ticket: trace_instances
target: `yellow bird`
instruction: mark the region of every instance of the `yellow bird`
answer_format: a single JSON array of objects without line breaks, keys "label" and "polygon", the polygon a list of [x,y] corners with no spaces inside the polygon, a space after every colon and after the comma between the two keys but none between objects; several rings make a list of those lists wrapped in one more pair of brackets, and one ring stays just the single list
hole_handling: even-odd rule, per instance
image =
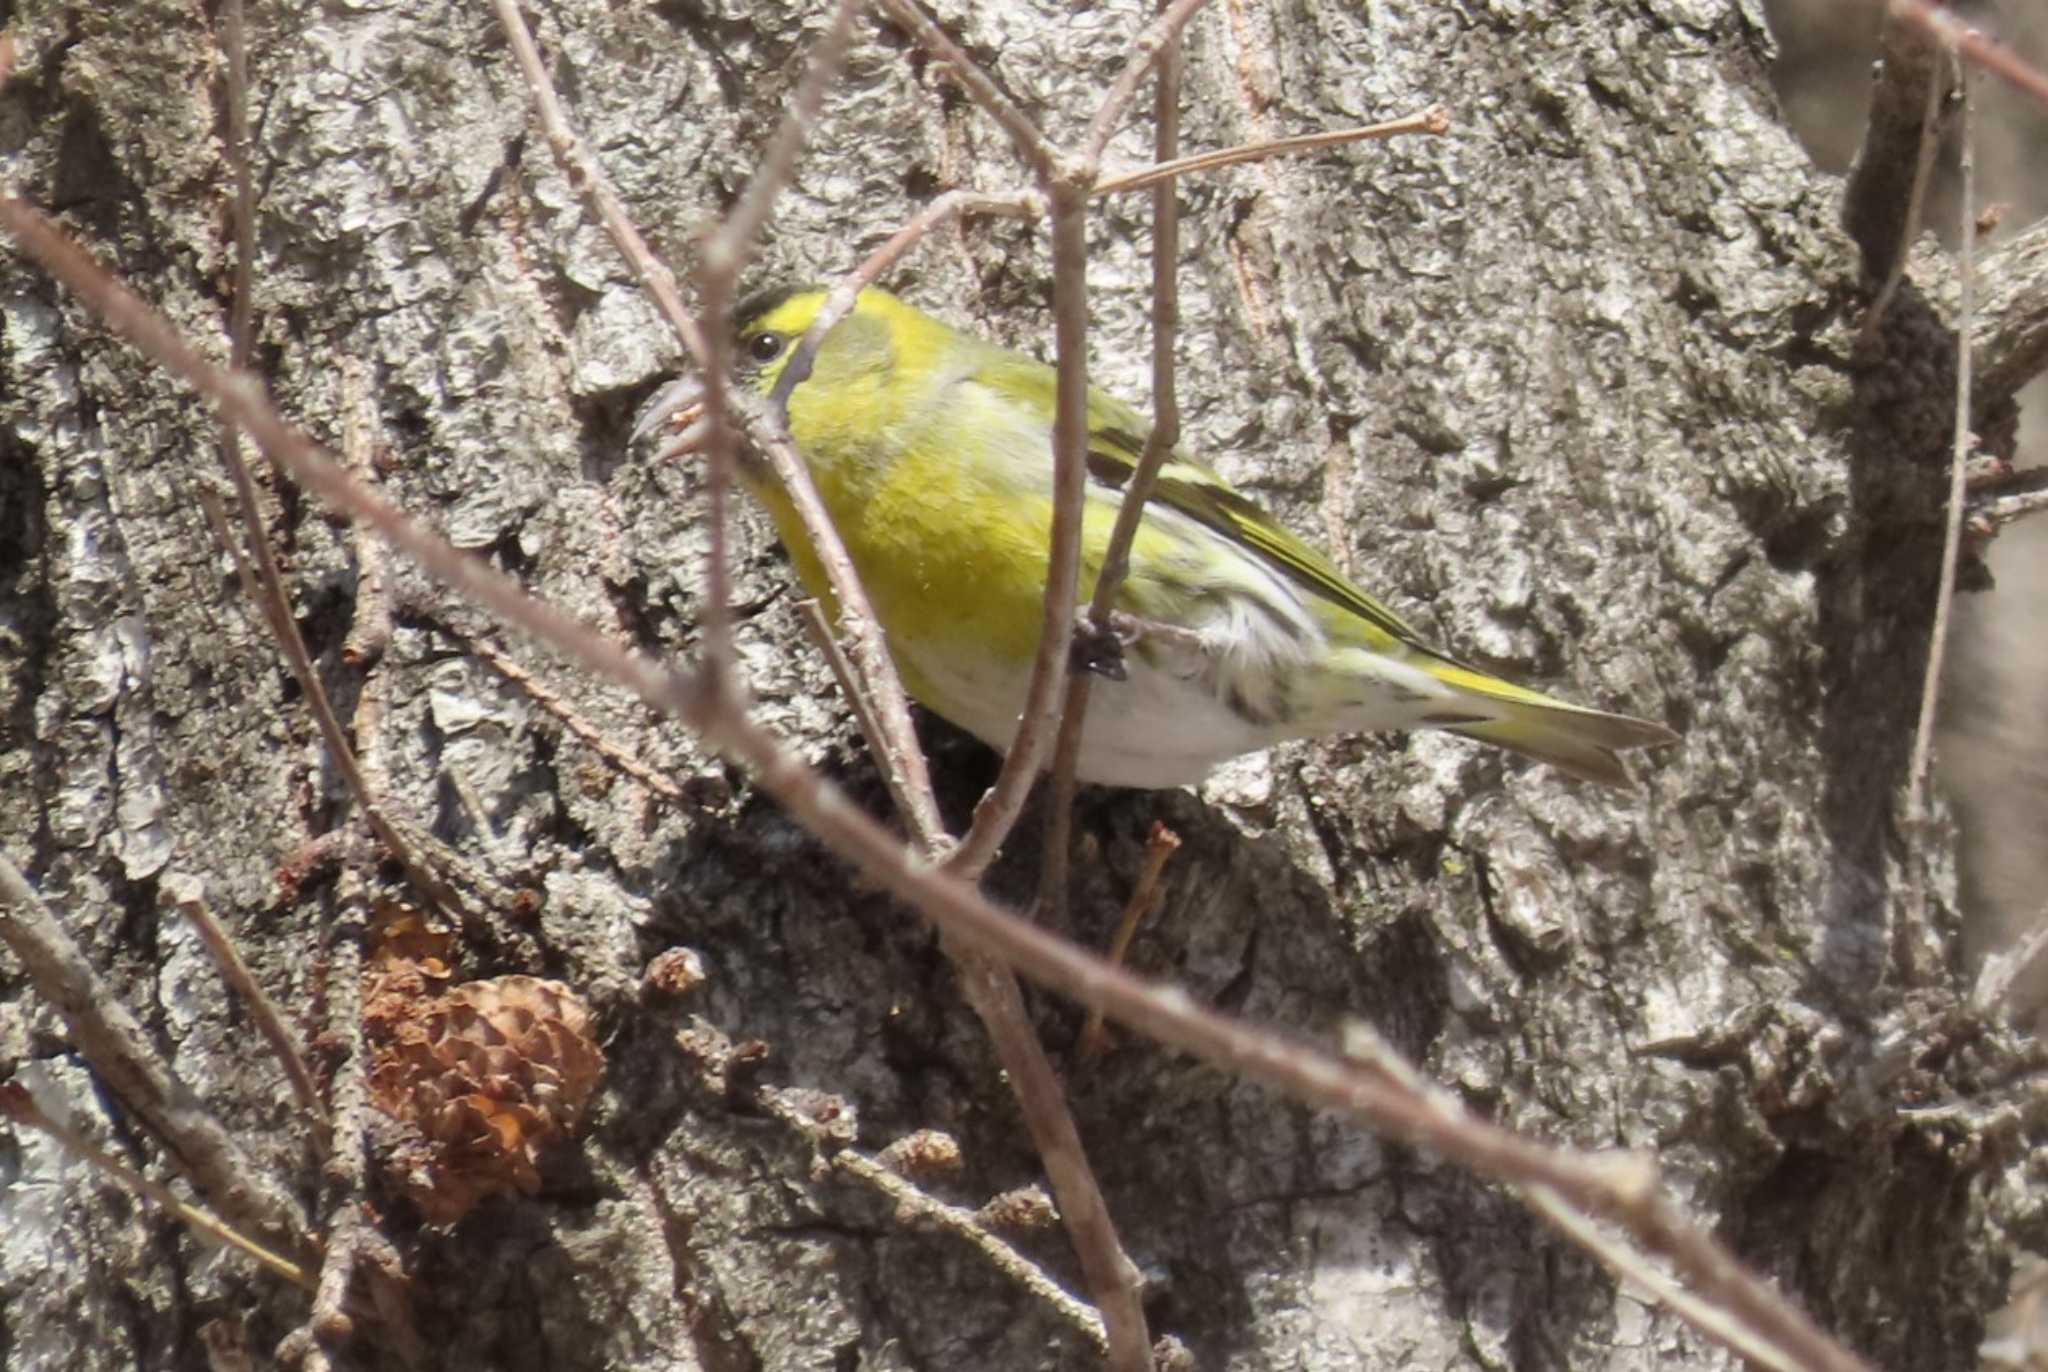
[{"label": "yellow bird", "polygon": [[[1585,781],[1628,786],[1619,751],[1675,743],[1677,734],[1657,723],[1566,703],[1463,664],[1435,645],[1207,467],[1178,452],[1163,467],[1115,600],[1133,639],[1092,691],[1078,767],[1083,781],[1144,789],[1197,782],[1223,761],[1288,739],[1391,729],[1439,728],[1524,753]],[[1014,739],[1041,628],[1052,505],[1055,374],[1050,366],[957,330],[876,288],[822,338],[810,372],[788,394],[788,426],[867,591],[906,689],[923,704],[1000,750]],[[1121,500],[1145,445],[1149,424],[1131,407],[1091,388],[1080,598],[1090,597]],[[738,382],[769,392],[825,301],[822,288],[773,290],[742,305],[735,318]],[[743,463],[742,478],[770,510],[806,590],[831,605],[826,579],[791,503],[764,468]],[[679,384],[654,397],[638,433],[689,423],[698,388]]]}]

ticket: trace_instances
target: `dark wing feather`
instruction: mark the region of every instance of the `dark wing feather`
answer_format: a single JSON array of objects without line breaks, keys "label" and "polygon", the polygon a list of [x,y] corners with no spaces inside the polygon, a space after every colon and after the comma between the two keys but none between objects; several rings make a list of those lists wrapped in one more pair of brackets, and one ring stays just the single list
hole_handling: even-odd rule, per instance
[{"label": "dark wing feather", "polygon": [[[1228,485],[1211,470],[1176,454],[1162,467],[1151,500],[1179,512],[1252,551],[1293,582],[1358,617],[1367,626],[1390,639],[1438,656],[1444,655],[1387,606],[1348,580],[1324,554],[1293,534],[1257,504]],[[1144,448],[1142,430],[1118,421],[1125,419],[1142,422],[1134,412],[1107,416],[1109,424],[1092,423],[1087,459],[1090,476],[1107,487],[1121,491],[1133,477]],[[1091,421],[1098,419],[1098,408],[1126,409],[1111,400],[1104,406],[1091,405]]]}]

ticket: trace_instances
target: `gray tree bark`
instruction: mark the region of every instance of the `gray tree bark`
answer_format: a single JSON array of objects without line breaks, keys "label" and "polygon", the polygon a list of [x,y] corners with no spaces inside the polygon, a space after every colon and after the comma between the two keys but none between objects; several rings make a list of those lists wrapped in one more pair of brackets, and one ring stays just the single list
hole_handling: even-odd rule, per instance
[{"label": "gray tree bark", "polygon": [[[1333,738],[1237,763],[1199,792],[1086,794],[1073,932],[1099,942],[1128,891],[1153,819],[1186,841],[1135,962],[1241,1014],[1318,1036],[1362,1016],[1492,1117],[1560,1142],[1653,1150],[1699,1218],[1882,1366],[1966,1367],[2003,1281],[2006,1234],[2040,1230],[2013,1156],[1969,1127],[1900,1115],[1987,1089],[1996,1053],[1963,1034],[1950,833],[1905,829],[1901,804],[1939,554],[1949,339],[1922,300],[1904,302],[1889,361],[1852,366],[1859,259],[1835,225],[1840,193],[1782,129],[1763,75],[1771,44],[1752,5],[1705,0],[1279,5],[1240,0],[1200,16],[1189,36],[1185,139],[1198,149],[1450,106],[1453,133],[1232,170],[1183,187],[1186,442],[1442,641],[1486,667],[1681,729],[1684,746],[1634,763],[1641,791],[1614,797],[1446,737]],[[374,755],[393,800],[503,887],[543,897],[464,930],[462,974],[539,973],[575,985],[599,1014],[610,1070],[587,1135],[553,1159],[543,1192],[425,1233],[387,1192],[377,1218],[408,1255],[416,1325],[447,1369],[1088,1367],[1088,1346],[955,1239],[918,1229],[702,1079],[672,1041],[695,1020],[770,1048],[767,1078],[846,1097],[871,1150],[922,1127],[955,1134],[965,1169],[936,1189],[967,1206],[1039,1178],[1007,1093],[926,927],[876,894],[681,729],[545,660],[548,684],[690,796],[670,804],[615,772],[471,652],[482,619],[398,564]],[[385,491],[545,595],[643,648],[686,659],[701,605],[699,474],[624,460],[630,414],[676,351],[538,138],[496,25],[483,5],[285,3],[255,12],[258,363],[285,413],[337,448],[355,425]],[[321,1035],[334,886],[322,872],[289,891],[276,874],[349,814],[292,682],[199,510],[216,438],[207,410],[15,255],[0,259],[0,838],[186,1078],[279,1181],[311,1198],[318,1172],[274,1069],[156,886],[173,869],[201,876],[270,990]],[[1072,1083],[1077,1112],[1163,1331],[1211,1367],[1709,1367],[1734,1360],[1616,1282],[1497,1188],[1207,1068],[1130,1043]],[[123,7],[32,5],[17,17],[18,72],[0,94],[9,179],[192,335],[222,349],[229,269],[220,49],[198,6],[138,0]],[[824,20],[810,5],[555,2],[534,17],[572,111],[651,237],[677,261],[744,184]],[[201,1326],[229,1318],[261,1355],[306,1316],[304,1300],[23,1136],[0,1195],[0,1361],[17,1368],[205,1367]],[[1024,182],[1001,134],[893,31],[868,22],[770,231],[761,280],[834,276],[940,189]],[[766,522],[747,512],[738,577],[742,663],[765,718],[878,812],[886,797],[801,625]],[[942,6],[939,17],[1059,139],[1076,137],[1149,7]],[[888,284],[935,312],[1029,348],[1048,346],[1043,235],[975,221],[932,239]],[[281,484],[265,507],[304,630],[346,712],[362,679],[340,656],[362,573],[350,530]],[[1093,222],[1094,376],[1134,400],[1146,390],[1143,206],[1115,200]],[[162,1152],[92,1087],[51,1013],[0,956],[0,1069],[39,1074],[129,1160],[162,1175]],[[957,817],[994,772],[980,745],[931,722],[937,778]],[[640,992],[644,965],[673,944],[702,951],[711,980],[681,1005]],[[1037,864],[1027,836],[993,880],[1021,900]],[[1071,1284],[1056,1228],[1019,1243]],[[1064,1052],[1078,1017],[1042,1000],[1045,1037]],[[1138,126],[1114,149],[1147,160]]]}]

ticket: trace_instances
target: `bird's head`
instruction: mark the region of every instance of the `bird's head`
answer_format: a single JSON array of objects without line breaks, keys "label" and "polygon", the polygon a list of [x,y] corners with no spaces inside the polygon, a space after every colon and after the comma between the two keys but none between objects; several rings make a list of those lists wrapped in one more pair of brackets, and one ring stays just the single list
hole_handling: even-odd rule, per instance
[{"label": "bird's head", "polygon": [[[944,326],[881,289],[862,290],[852,307],[809,350],[800,345],[829,302],[829,291],[813,285],[784,285],[753,294],[733,312],[733,382],[764,396],[779,392],[791,408],[792,428],[806,428],[798,412],[828,406],[834,430],[885,424],[894,399],[928,367],[935,354],[935,337],[949,333]],[[663,451],[671,455],[700,445],[702,381],[687,376],[657,392],[640,414],[634,433],[635,441],[662,430],[678,436]]]}]

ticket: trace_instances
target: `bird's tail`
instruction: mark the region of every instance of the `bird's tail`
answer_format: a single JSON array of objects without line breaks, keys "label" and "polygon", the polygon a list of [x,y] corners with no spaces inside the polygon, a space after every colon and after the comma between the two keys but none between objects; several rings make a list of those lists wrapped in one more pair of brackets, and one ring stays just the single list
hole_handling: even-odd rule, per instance
[{"label": "bird's tail", "polygon": [[1456,664],[1431,663],[1430,674],[1455,689],[1475,713],[1484,708],[1492,717],[1441,725],[1449,731],[1525,754],[1582,780],[1627,790],[1633,786],[1617,754],[1625,750],[1674,744],[1680,736],[1665,726],[1646,720],[1569,704]]}]

